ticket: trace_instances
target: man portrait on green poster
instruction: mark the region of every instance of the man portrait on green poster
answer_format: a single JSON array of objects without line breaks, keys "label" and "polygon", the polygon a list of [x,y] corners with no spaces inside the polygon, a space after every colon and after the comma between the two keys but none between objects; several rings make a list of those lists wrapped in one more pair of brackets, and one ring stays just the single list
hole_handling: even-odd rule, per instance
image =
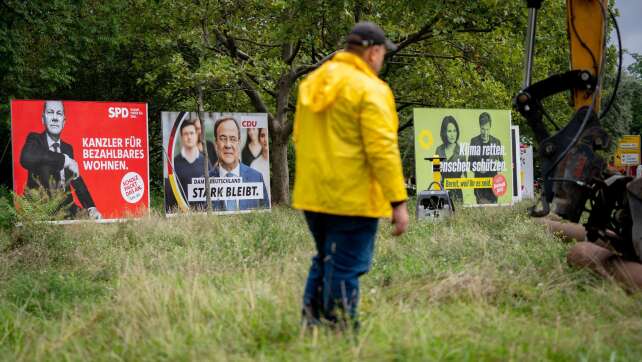
[{"label": "man portrait on green poster", "polygon": [[[501,148],[501,143],[499,139],[491,135],[492,120],[488,112],[482,112],[479,117],[480,134],[472,138],[470,142],[471,149],[477,148],[482,151],[478,154],[470,155],[468,159],[470,164],[476,163],[482,165],[489,161],[495,160],[498,161],[503,161],[503,157],[502,153],[494,152],[488,152],[488,150]],[[475,188],[474,193],[476,198],[477,204],[496,204],[498,199],[492,188]],[[473,170],[475,178],[492,178],[499,173],[495,170],[487,170],[483,168],[481,169]]]}]

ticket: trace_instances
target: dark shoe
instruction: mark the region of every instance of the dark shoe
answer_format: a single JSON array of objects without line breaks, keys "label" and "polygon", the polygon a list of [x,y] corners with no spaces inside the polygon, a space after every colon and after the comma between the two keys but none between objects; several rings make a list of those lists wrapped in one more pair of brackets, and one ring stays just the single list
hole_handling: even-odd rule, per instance
[{"label": "dark shoe", "polygon": [[325,325],[338,332],[345,332],[349,331],[354,333],[358,333],[360,326],[358,319],[347,315],[341,310],[339,310],[340,314],[334,313],[324,314],[323,320]]},{"label": "dark shoe", "polygon": [[303,326],[308,327],[313,327],[320,326],[321,322],[319,318],[319,313],[315,308],[310,305],[304,305],[302,309],[302,322]]}]

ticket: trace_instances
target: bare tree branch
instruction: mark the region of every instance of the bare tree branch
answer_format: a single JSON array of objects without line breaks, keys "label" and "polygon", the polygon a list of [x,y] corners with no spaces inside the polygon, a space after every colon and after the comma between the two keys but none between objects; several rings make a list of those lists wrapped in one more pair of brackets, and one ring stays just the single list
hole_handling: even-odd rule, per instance
[{"label": "bare tree branch", "polygon": [[335,50],[335,51],[328,55],[327,55],[320,60],[316,63],[311,65],[305,65],[297,67],[294,71],[295,76],[294,78],[295,80],[308,73],[318,68],[319,67],[328,60],[332,58],[337,52],[339,50]]},{"label": "bare tree branch", "polygon": [[355,2],[354,11],[354,19],[355,23],[356,23],[360,22],[362,13],[363,11],[364,4],[363,1],[360,0]]},{"label": "bare tree branch", "polygon": [[295,48],[290,48],[289,55],[286,57],[284,57],[284,62],[289,65],[291,65],[294,60],[299,52],[302,43],[299,39],[294,47]]},{"label": "bare tree branch", "polygon": [[254,41],[250,39],[236,37],[234,38],[237,42],[238,41],[246,42],[260,47],[275,48],[277,48],[281,46],[281,44],[271,44],[261,43]]},{"label": "bare tree branch", "polygon": [[[262,86],[260,81],[256,76],[249,74],[242,74],[239,79],[240,87],[248,97],[255,109],[259,112],[267,113],[271,129],[273,118],[268,109],[260,94],[252,84],[253,83],[260,87],[265,92],[276,99],[278,94]],[[246,61],[252,65],[254,63],[249,55],[239,49],[236,45],[235,39],[226,33],[222,32],[214,27],[213,31],[218,41],[225,46],[228,51],[228,55],[235,59],[242,61]],[[203,18],[201,22],[204,43],[208,49],[216,50],[218,49],[211,44],[209,32],[207,26],[207,19]]]},{"label": "bare tree branch", "polygon": [[[393,57],[398,55],[402,50],[412,45],[428,39],[432,38],[432,31],[434,25],[442,14],[438,12],[433,18],[429,21],[418,31],[405,37],[404,40],[397,43],[397,49],[389,52],[386,55],[387,60],[385,68],[381,73],[381,77],[384,78],[388,75],[390,68],[387,64],[393,64],[391,61]],[[453,30],[451,33],[473,33],[490,32],[495,28],[497,24],[484,28],[467,27]],[[461,57],[452,56],[452,57],[434,55],[433,58],[453,59],[460,59],[458,58],[468,59],[465,54]]]},{"label": "bare tree branch", "polygon": [[397,112],[399,112],[406,108],[410,106],[418,106],[431,107],[434,105],[419,101],[404,101],[398,100],[400,101],[395,101],[398,106],[397,108]]},{"label": "bare tree branch", "polygon": [[313,40],[310,45],[310,57],[314,63],[315,61],[316,63],[318,56]]},{"label": "bare tree branch", "polygon": [[262,88],[260,89],[265,92],[274,98],[277,98],[277,96],[276,92],[273,91],[262,85],[261,83],[255,75],[250,74],[246,74],[247,77],[258,86]]},{"label": "bare tree branch", "polygon": [[420,30],[405,37],[405,39],[397,43],[397,49],[393,51],[388,52],[387,57],[391,58],[403,49],[409,46],[425,39],[429,38],[432,33],[433,27],[434,25],[441,16],[441,13],[437,13],[433,18],[428,21]]},{"label": "bare tree branch", "polygon": [[491,27],[485,28],[464,28],[456,30],[453,32],[462,33],[485,33],[492,32],[498,24],[496,24]]},{"label": "bare tree branch", "polygon": [[449,59],[465,59],[465,57],[463,56],[449,55],[444,55],[428,53],[422,53],[424,52],[420,53],[414,53],[410,54],[406,53],[399,53],[396,55],[397,57],[416,58],[428,58]]},{"label": "bare tree branch", "polygon": [[237,58],[241,60],[246,61],[250,60],[252,58],[248,54],[240,50],[236,45],[234,38],[233,38],[225,33],[220,31],[219,29],[214,28],[213,30],[217,38],[228,50],[230,54],[233,58]]},{"label": "bare tree branch", "polygon": [[212,49],[215,47],[212,47],[209,37],[209,32],[207,28],[207,18],[202,18],[201,21],[201,25],[203,37],[203,41],[205,45],[208,49]]},{"label": "bare tree branch", "polygon": [[409,120],[397,129],[398,134],[400,133],[407,128],[413,125],[414,119],[414,117],[412,116],[410,116]]},{"label": "bare tree branch", "polygon": [[252,104],[257,111],[264,113],[269,113],[267,106],[264,102],[257,90],[253,87],[250,81],[245,77],[241,76],[239,80],[240,85],[241,85],[243,90],[249,98]]}]

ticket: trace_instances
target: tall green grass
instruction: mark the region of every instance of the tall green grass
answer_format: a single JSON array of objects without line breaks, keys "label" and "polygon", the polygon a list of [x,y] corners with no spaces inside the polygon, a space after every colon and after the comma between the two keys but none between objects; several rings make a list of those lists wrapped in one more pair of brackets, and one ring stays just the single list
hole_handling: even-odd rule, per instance
[{"label": "tall green grass", "polygon": [[129,360],[134,361],[179,360],[516,360],[639,360],[642,355],[642,297],[625,293],[618,285],[565,265],[565,254],[569,246],[527,218],[523,207],[508,208],[463,209],[451,220],[438,224],[414,221],[406,235],[394,239],[386,222],[380,227],[372,271],[362,278],[360,313],[362,327],[357,339],[326,329],[308,331],[300,327],[300,301],[313,244],[300,213],[280,206],[269,213],[222,216],[190,215],[166,219],[155,213],[141,220],[114,224],[79,224],[60,226],[29,222],[20,228],[3,228],[0,238],[0,360]]}]

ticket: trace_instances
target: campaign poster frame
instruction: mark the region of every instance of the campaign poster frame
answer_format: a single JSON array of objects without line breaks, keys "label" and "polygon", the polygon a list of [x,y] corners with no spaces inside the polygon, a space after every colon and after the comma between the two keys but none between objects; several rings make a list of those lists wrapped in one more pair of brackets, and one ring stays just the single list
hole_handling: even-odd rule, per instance
[{"label": "campaign poster frame", "polygon": [[509,110],[487,109],[425,108],[415,108],[413,112],[415,137],[415,157],[417,193],[428,189],[433,180],[432,164],[426,158],[437,156],[446,158],[441,163],[440,169],[444,188],[450,192],[451,198],[457,203],[464,206],[490,206],[513,205],[512,174],[511,114]]},{"label": "campaign poster frame", "polygon": [[521,168],[520,139],[519,126],[516,125],[512,125],[511,128],[512,165],[513,175],[513,201],[514,203],[518,202],[522,200],[522,181],[521,174],[522,176]]},{"label": "campaign poster frame", "polygon": [[[190,212],[208,212],[205,190],[205,168],[210,175],[211,212],[215,214],[230,214],[271,210],[270,166],[268,118],[266,113],[221,112],[175,112],[161,112],[161,123],[163,138],[163,171],[165,195],[164,200],[164,209],[167,216]],[[219,132],[233,132],[225,136],[226,140],[222,143],[215,136],[215,125],[220,125]],[[257,137],[261,146],[259,151],[251,146],[256,146]],[[193,131],[197,135],[196,146],[191,136]],[[225,168],[234,162],[238,163],[229,170]],[[231,139],[237,141],[233,146]]]},{"label": "campaign poster frame", "polygon": [[640,165],[641,161],[641,135],[623,135],[619,140],[617,144],[615,159],[615,165],[617,168],[624,167],[636,166]]},{"label": "campaign poster frame", "polygon": [[521,190],[522,199],[535,199],[534,182],[534,173],[533,150],[533,146],[525,144],[521,144],[520,147],[521,172],[522,174],[522,192]]},{"label": "campaign poster frame", "polygon": [[12,100],[10,104],[11,114],[11,131],[13,158],[13,191],[18,196],[15,207],[20,208],[21,199],[26,202],[44,200],[60,204],[49,214],[51,222],[66,223],[88,220],[108,222],[148,215],[151,200],[149,184],[150,176],[149,163],[148,110],[147,103],[137,102],[84,101],[62,100]]}]

